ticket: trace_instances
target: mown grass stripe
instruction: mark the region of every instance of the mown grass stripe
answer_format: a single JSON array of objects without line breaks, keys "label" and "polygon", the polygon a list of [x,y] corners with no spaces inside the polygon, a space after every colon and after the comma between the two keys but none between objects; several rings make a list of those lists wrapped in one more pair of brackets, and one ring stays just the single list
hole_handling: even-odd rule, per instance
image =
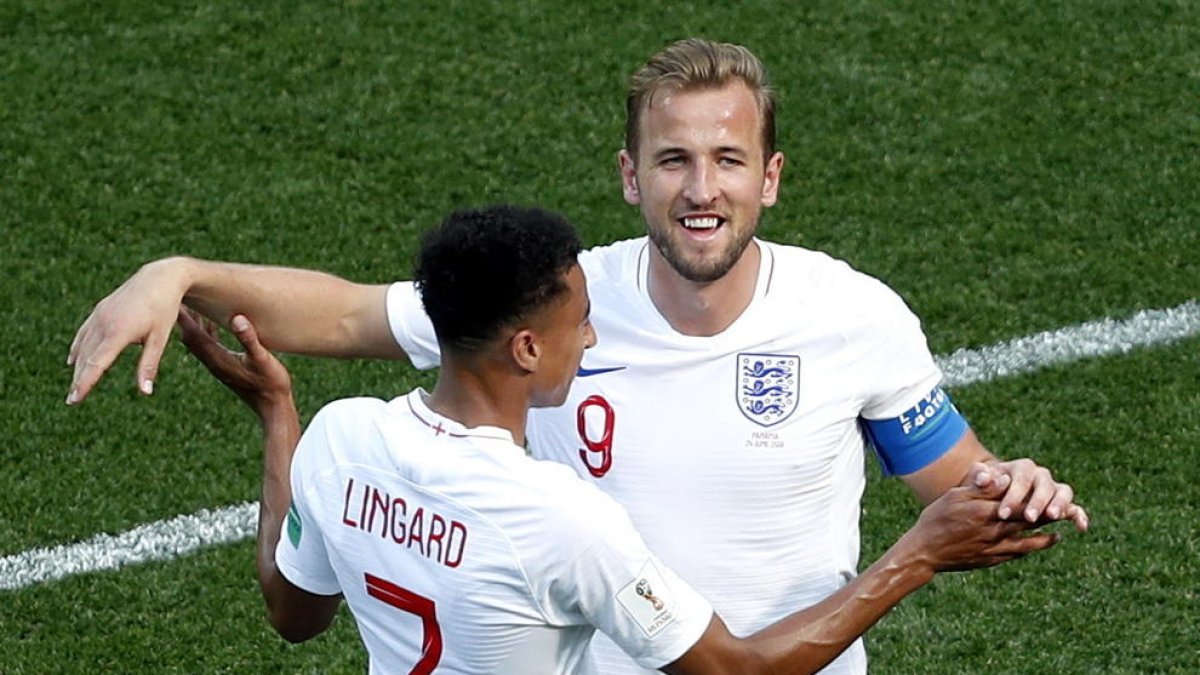
[{"label": "mown grass stripe", "polygon": [[[143,525],[118,535],[99,534],[86,541],[49,548],[34,549],[0,559],[0,589],[16,589],[81,573],[114,569],[127,565],[174,558],[205,546],[237,542],[255,535],[258,502],[198,512]],[[1139,347],[1165,344],[1200,334],[1200,301],[1191,301],[1170,309],[1142,311],[1125,320],[1104,319],[1033,335],[977,349],[961,349],[937,359],[946,376],[946,385],[952,387],[984,382],[1086,358],[1125,353]]]}]

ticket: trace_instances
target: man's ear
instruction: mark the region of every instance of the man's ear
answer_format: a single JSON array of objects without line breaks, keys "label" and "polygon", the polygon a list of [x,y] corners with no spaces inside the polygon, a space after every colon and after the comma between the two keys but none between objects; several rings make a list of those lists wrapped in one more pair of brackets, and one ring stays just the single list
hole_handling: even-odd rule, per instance
[{"label": "man's ear", "polygon": [[761,202],[764,207],[772,207],[777,201],[780,180],[785,161],[784,154],[776,151],[768,161],[765,168],[764,175],[763,189],[761,196]]},{"label": "man's ear", "polygon": [[529,373],[536,372],[543,351],[540,340],[535,332],[527,327],[516,332],[510,340],[510,350],[513,360],[517,367]]},{"label": "man's ear", "polygon": [[640,204],[640,194],[637,180],[636,163],[627,149],[621,149],[617,155],[619,169],[621,176],[623,192],[623,197],[628,204],[635,205]]}]

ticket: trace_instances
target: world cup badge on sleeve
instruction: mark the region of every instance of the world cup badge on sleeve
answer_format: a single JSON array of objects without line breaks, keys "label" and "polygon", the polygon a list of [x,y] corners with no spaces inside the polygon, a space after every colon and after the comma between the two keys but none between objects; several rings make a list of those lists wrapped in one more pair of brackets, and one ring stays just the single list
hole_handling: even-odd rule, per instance
[{"label": "world cup badge on sleeve", "polygon": [[748,419],[764,427],[770,427],[787,419],[797,407],[800,360],[799,356],[789,355],[741,353],[738,357],[736,385],[736,394],[739,408]]}]

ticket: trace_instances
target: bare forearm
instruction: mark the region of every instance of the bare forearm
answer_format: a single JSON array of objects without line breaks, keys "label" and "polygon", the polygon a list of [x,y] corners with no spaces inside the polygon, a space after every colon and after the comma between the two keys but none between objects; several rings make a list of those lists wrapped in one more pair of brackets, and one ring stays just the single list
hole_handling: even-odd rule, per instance
[{"label": "bare forearm", "polygon": [[968,429],[965,435],[948,451],[934,463],[915,473],[900,477],[911,488],[918,499],[924,505],[928,505],[952,488],[962,484],[975,464],[995,462],[996,458],[980,441],[973,430]]},{"label": "bare forearm", "polygon": [[788,616],[752,635],[739,639],[730,634],[721,618],[715,615],[701,640],[681,658],[662,669],[672,675],[702,675],[732,672],[769,675],[790,675],[814,673],[832,661],[905,597],[929,581],[934,572],[918,558],[919,545],[906,537],[861,575],[824,601]]},{"label": "bare forearm", "polygon": [[916,563],[911,555],[903,552],[907,542],[903,540],[852,582],[821,602],[794,614],[749,637],[747,641],[766,666],[764,671],[777,674],[809,673],[817,671],[832,661],[902,600],[932,579],[933,569]]},{"label": "bare forearm", "polygon": [[996,517],[999,497],[1007,487],[1007,477],[996,477],[972,486],[955,487],[923,510],[917,522],[876,562],[854,580],[822,602],[794,614],[748,638],[752,651],[768,666],[760,672],[779,673],[802,673],[816,670],[835,657],[910,594],[931,581],[936,572],[991,567],[1052,546],[1057,539],[1053,534],[1029,532],[1034,525],[999,521]]},{"label": "bare forearm", "polygon": [[289,395],[285,402],[274,403],[259,410],[263,425],[264,439],[263,481],[258,526],[257,563],[260,586],[273,628],[289,641],[300,642],[320,634],[331,624],[340,601],[340,596],[322,596],[309,593],[289,582],[278,569],[275,556],[292,500],[290,477],[291,461],[301,436],[298,415]]},{"label": "bare forearm", "polygon": [[300,436],[300,426],[297,412],[290,397],[275,404],[260,413],[263,425],[264,443],[262,492],[259,511],[257,561],[260,583],[270,605],[270,590],[276,576],[275,551],[281,536],[284,519],[291,502],[290,470],[292,458]]},{"label": "bare forearm", "polygon": [[170,269],[169,278],[181,288],[183,300],[187,305],[214,320],[226,324],[234,313],[245,314],[256,327],[263,344],[270,349],[318,356],[404,358],[404,354],[391,337],[386,318],[386,286],[356,284],[329,274],[294,268],[227,263],[186,258],[172,258],[159,262]]}]

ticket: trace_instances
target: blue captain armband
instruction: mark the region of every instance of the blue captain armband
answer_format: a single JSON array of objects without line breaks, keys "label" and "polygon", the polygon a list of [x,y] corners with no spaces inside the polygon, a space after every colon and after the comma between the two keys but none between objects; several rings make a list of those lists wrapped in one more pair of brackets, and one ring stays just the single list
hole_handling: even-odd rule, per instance
[{"label": "blue captain armband", "polygon": [[914,473],[932,463],[943,455],[965,435],[968,425],[948,396],[940,387],[936,387],[916,405],[895,418],[880,420],[862,419],[864,430],[880,461],[885,475],[902,475]]}]

